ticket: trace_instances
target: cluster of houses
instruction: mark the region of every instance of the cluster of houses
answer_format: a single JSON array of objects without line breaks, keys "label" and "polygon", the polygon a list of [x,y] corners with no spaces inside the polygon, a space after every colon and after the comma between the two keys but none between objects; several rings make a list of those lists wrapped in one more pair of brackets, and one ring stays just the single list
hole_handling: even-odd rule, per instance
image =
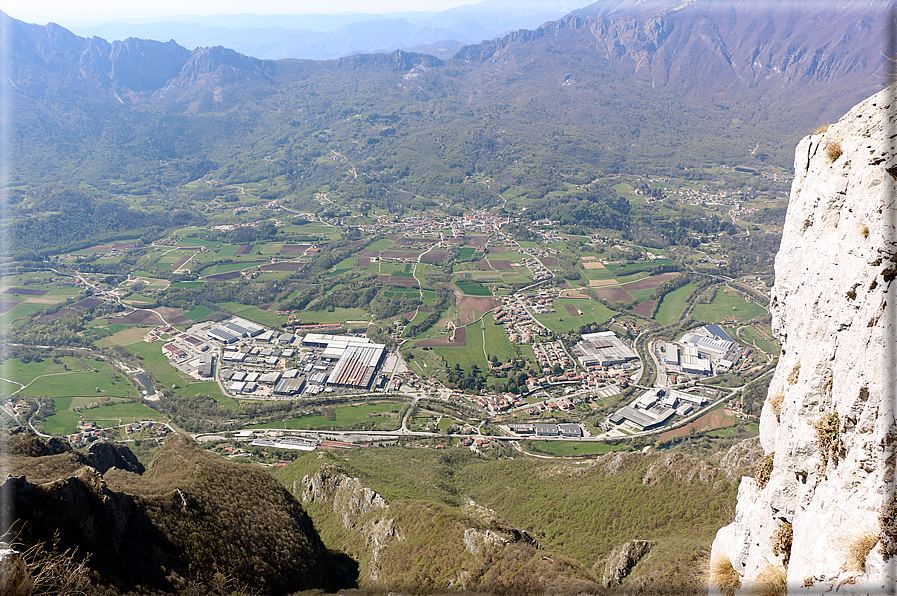
[{"label": "cluster of houses", "polygon": [[504,326],[510,341],[514,343],[532,343],[535,336],[545,335],[545,328],[535,319],[530,310],[538,314],[554,313],[553,302],[559,296],[559,291],[555,289],[546,289],[536,292],[521,294],[516,294],[500,297],[501,304],[493,313],[494,319]]},{"label": "cluster of houses", "polygon": [[491,412],[502,412],[507,411],[514,407],[526,406],[526,402],[520,397],[511,393],[506,393],[499,395],[472,395],[466,396],[470,401]]},{"label": "cluster of houses", "polygon": [[538,416],[544,413],[551,413],[561,411],[567,411],[575,409],[575,404],[568,397],[563,397],[550,401],[541,402],[535,405],[527,411],[528,415],[533,416]]},{"label": "cluster of houses", "polygon": [[568,355],[561,341],[555,341],[553,342],[533,343],[533,350],[538,361],[543,371],[547,371],[553,369],[556,365],[563,369],[567,368],[572,364]]}]

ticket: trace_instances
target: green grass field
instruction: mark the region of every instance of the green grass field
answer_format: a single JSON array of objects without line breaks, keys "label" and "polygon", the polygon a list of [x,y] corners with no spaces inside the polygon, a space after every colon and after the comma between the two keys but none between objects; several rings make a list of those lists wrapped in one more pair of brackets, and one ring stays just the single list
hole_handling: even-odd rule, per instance
[{"label": "green grass field", "polygon": [[77,359],[72,357],[61,357],[58,365],[52,359],[46,359],[40,362],[22,363],[19,359],[11,358],[0,363],[0,376],[24,384],[28,384],[39,376],[62,373],[88,371],[90,370]]},{"label": "green grass field", "polygon": [[228,302],[224,303],[218,303],[219,306],[226,309],[234,315],[241,317],[268,327],[278,328],[287,321],[287,317],[268,311],[262,310],[254,306],[246,305],[239,303]]},{"label": "green grass field", "polygon": [[[398,428],[401,422],[398,415],[404,404],[399,403],[386,402],[333,408],[335,419],[329,421],[325,415],[311,415],[288,419],[282,422],[286,429],[310,429],[330,426],[340,428],[373,421],[377,430],[393,430]],[[247,428],[269,428],[278,426],[278,423],[265,423],[251,426]]]},{"label": "green grass field", "polygon": [[0,326],[9,327],[16,326],[26,320],[29,315],[46,306],[42,304],[28,303],[21,302],[15,306],[0,317]]},{"label": "green grass field", "polygon": [[[584,325],[595,323],[601,323],[611,318],[616,312],[609,309],[597,301],[586,299],[561,298],[554,301],[555,313],[537,315],[539,321],[556,333],[565,333],[579,328]],[[570,304],[584,313],[580,316],[571,316],[566,309],[565,304]]]},{"label": "green grass field", "polygon": [[679,320],[686,305],[686,300],[688,296],[694,288],[693,284],[689,283],[665,295],[660,305],[654,318],[658,323],[664,326],[674,324]]},{"label": "green grass field", "polygon": [[382,238],[374,242],[367,247],[368,250],[383,251],[387,249],[395,243],[391,239]]},{"label": "green grass field", "polygon": [[[98,398],[74,398],[67,397],[54,399],[55,414],[45,419],[40,426],[45,433],[58,436],[78,433],[77,422],[82,419],[92,421],[96,421],[99,426],[108,427],[131,423],[142,419],[165,420],[165,417],[140,402],[125,402],[114,400],[111,404],[89,408],[89,403],[96,403]],[[73,408],[82,408],[82,413],[75,412]]]},{"label": "green grass field", "polygon": [[771,355],[776,356],[780,354],[781,348],[777,341],[767,339],[752,326],[748,326],[741,329],[741,334],[746,343],[756,345],[757,348]]},{"label": "green grass field", "polygon": [[432,349],[444,359],[447,368],[454,368],[455,364],[458,364],[462,370],[467,371],[475,364],[481,372],[490,367],[483,350],[483,332],[479,322],[468,326],[466,331],[467,345],[464,347],[436,347]]},{"label": "green grass field", "polygon": [[487,355],[497,357],[501,363],[505,363],[515,358],[519,357],[514,345],[510,341],[506,332],[503,326],[494,322],[493,315],[490,313],[485,316],[483,320],[484,326],[485,342]]},{"label": "green grass field", "polygon": [[491,291],[487,288],[479,283],[475,282],[465,282],[455,281],[455,285],[461,290],[463,294],[473,296],[492,296]]},{"label": "green grass field", "polygon": [[605,443],[572,441],[532,441],[524,443],[523,448],[531,447],[534,451],[559,456],[573,456],[588,455],[608,453],[626,445],[624,443],[616,447]]},{"label": "green grass field", "polygon": [[166,388],[171,388],[172,386],[183,387],[188,383],[176,369],[171,366],[168,359],[163,355],[161,349],[163,342],[155,342],[151,344],[141,341],[127,345],[127,349],[141,358],[144,365],[162,386]]},{"label": "green grass field", "polygon": [[207,307],[202,305],[198,305],[186,313],[185,314],[186,317],[194,321],[198,321],[204,318],[214,312],[213,310]]},{"label": "green grass field", "polygon": [[720,323],[727,317],[732,317],[744,321],[761,316],[767,313],[766,309],[754,302],[748,302],[740,292],[719,288],[711,304],[701,304],[694,307],[692,314],[696,319],[709,323]]},{"label": "green grass field", "polygon": [[136,397],[140,394],[125,377],[121,376],[119,380],[112,381],[97,372],[72,372],[40,377],[21,391],[18,395],[43,396],[52,397],[83,396]]}]

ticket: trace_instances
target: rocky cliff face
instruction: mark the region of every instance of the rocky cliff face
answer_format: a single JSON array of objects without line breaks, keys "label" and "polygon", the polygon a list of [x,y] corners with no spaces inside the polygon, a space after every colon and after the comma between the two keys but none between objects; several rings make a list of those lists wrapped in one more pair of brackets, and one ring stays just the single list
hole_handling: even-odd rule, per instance
[{"label": "rocky cliff face", "polygon": [[761,416],[760,438],[766,457],[760,460],[756,477],[742,479],[734,522],[720,530],[713,544],[709,572],[712,590],[730,594],[763,588],[770,593],[814,593],[836,589],[841,593],[881,594],[893,589],[896,581],[894,559],[887,560],[892,525],[895,452],[895,316],[897,253],[895,178],[897,174],[897,87],[896,83],[856,106],[836,124],[803,139],[796,149],[795,174],[781,247],[776,260],[776,279],[771,302],[774,326],[784,347]]}]

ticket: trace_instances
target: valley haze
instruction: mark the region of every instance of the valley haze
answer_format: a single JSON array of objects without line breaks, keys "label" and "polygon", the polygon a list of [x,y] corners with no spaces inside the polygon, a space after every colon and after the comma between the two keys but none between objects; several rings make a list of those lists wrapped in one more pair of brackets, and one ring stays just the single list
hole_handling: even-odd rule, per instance
[{"label": "valley haze", "polygon": [[0,549],[26,593],[143,594],[477,593],[502,594],[786,594],[825,589],[872,595],[894,584],[895,522],[889,346],[893,343],[894,216],[894,66],[895,11],[883,0],[771,5],[742,1],[488,2],[471,5],[371,13],[206,16],[190,20],[31,24],[0,12],[3,126],[0,340],[0,530],[20,555]]}]

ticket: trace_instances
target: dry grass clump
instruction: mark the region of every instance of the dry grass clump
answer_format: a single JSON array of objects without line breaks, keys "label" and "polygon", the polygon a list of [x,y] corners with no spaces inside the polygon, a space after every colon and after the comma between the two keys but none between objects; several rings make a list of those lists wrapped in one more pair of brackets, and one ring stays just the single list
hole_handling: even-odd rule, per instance
[{"label": "dry grass clump", "polygon": [[799,378],[800,364],[798,364],[793,367],[787,378],[788,385],[792,385],[796,384]]},{"label": "dry grass clump", "polygon": [[741,577],[734,568],[729,558],[723,554],[719,554],[709,557],[705,564],[703,572],[703,579],[708,588],[716,588],[719,592],[725,596],[733,596],[741,587]]},{"label": "dry grass clump", "polygon": [[869,554],[878,542],[880,537],[878,532],[866,531],[848,540],[844,548],[845,560],[845,570],[864,573],[866,566],[866,560]]},{"label": "dry grass clump", "polygon": [[755,579],[748,587],[747,592],[752,596],[785,596],[787,593],[787,576],[784,568],[765,561],[763,566]]},{"label": "dry grass clump", "polygon": [[790,560],[793,538],[793,528],[791,523],[787,522],[783,522],[778,525],[776,530],[771,537],[771,548],[773,553],[778,556],[783,556],[786,566]]},{"label": "dry grass clump", "polygon": [[759,459],[755,466],[755,473],[754,477],[761,489],[765,488],[770,478],[773,467],[775,452],[772,452]]},{"label": "dry grass clump", "polygon": [[843,154],[843,151],[839,140],[833,140],[826,143],[825,154],[828,160],[833,163]]},{"label": "dry grass clump", "polygon": [[70,550],[58,551],[58,533],[51,548],[44,542],[38,543],[23,551],[22,555],[25,560],[33,582],[33,596],[79,596],[86,595],[90,586],[89,571],[86,565],[86,559],[78,562],[75,551]]},{"label": "dry grass clump", "polygon": [[860,225],[860,230],[862,235],[864,239],[868,239],[870,231],[869,226],[866,222],[862,222]]},{"label": "dry grass clump", "polygon": [[779,391],[769,396],[768,399],[773,412],[775,415],[777,422],[780,422],[781,411],[784,400],[784,392]]},{"label": "dry grass clump", "polygon": [[812,130],[812,134],[814,135],[818,135],[826,132],[828,129],[830,125],[829,123],[825,123],[818,126]]},{"label": "dry grass clump", "polygon": [[823,416],[813,423],[821,457],[822,457],[821,468],[824,471],[830,461],[837,462],[839,452],[841,448],[841,442],[839,432],[839,417],[837,413],[833,413],[828,415]]}]

